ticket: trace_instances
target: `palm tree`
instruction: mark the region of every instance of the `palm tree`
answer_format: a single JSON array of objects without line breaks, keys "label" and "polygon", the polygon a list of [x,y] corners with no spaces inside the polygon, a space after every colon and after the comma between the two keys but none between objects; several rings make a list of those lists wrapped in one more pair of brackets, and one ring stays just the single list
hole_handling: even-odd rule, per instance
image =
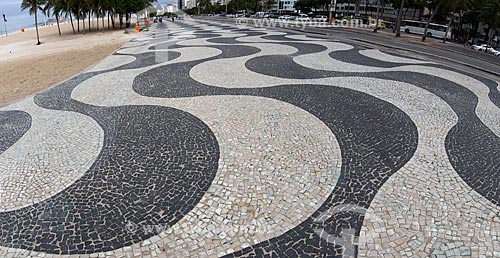
[{"label": "palm tree", "polygon": [[500,0],[488,0],[485,6],[481,9],[481,13],[479,17],[485,24],[488,24],[488,32],[486,36],[488,39],[488,43],[491,44],[491,41],[494,35],[495,29],[499,27],[500,25]]},{"label": "palm tree", "polygon": [[61,33],[59,19],[59,13],[56,6],[58,3],[58,1],[54,0],[46,0],[45,7],[44,5],[43,11],[46,16],[49,17],[51,16],[51,11],[53,11],[53,13],[55,16],[57,24],[59,36],[61,36]]},{"label": "palm tree", "polygon": [[401,33],[401,25],[403,13],[404,3],[405,5],[404,0],[399,0],[401,1],[401,5],[399,10],[398,11],[397,21],[396,28],[396,37],[400,37]]},{"label": "palm tree", "polygon": [[376,22],[374,30],[374,32],[378,32],[378,28],[380,16],[380,10],[381,0],[377,0],[377,5],[376,18]]},{"label": "palm tree", "polygon": [[359,15],[359,11],[361,2],[360,0],[356,0],[354,1],[355,5],[355,17],[358,17]]},{"label": "palm tree", "polygon": [[267,12],[272,8],[273,8],[274,5],[276,5],[276,0],[264,0],[263,4],[266,12]]},{"label": "palm tree", "polygon": [[64,13],[64,18],[66,19],[69,17],[73,32],[73,34],[76,34],[75,28],[74,26],[72,14],[73,12],[73,4],[74,6],[73,0],[58,0],[56,5],[56,9],[55,12]]},{"label": "palm tree", "polygon": [[91,19],[92,11],[93,1],[91,0],[87,0],[86,2],[87,6],[88,16],[88,22],[89,32],[91,32],[92,31],[91,26]]},{"label": "palm tree", "polygon": [[37,45],[41,45],[38,28],[38,18],[37,14],[38,10],[42,11],[43,13],[43,5],[45,4],[45,0],[23,0],[21,4],[21,10],[23,11],[27,9],[29,10],[30,15],[35,15],[35,22],[37,37]]},{"label": "palm tree", "polygon": [[[422,39],[422,41],[425,41],[427,37],[428,31],[429,26],[433,19],[440,9],[442,5],[447,3],[447,2],[451,0],[436,0],[432,1],[428,1],[429,6],[429,10],[433,11],[432,12],[431,15],[427,21],[425,27]],[[435,7],[434,8],[431,6],[435,5]]]}]

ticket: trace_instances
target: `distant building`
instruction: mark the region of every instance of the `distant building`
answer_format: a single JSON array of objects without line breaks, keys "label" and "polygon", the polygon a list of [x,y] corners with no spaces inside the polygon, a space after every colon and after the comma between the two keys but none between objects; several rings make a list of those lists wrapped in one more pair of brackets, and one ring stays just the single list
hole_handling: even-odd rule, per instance
[{"label": "distant building", "polygon": [[[357,12],[358,15],[372,17],[376,16],[377,4],[377,0],[361,0]],[[391,4],[387,4],[379,11],[383,11],[383,16],[385,20],[394,21],[397,19],[399,6],[396,7]],[[424,14],[424,9],[404,8],[403,13],[403,19],[408,20],[421,20],[421,18]],[[352,16],[356,14],[356,8],[355,4],[349,4],[343,3],[341,4],[337,4],[337,13],[345,17]]]},{"label": "distant building", "polygon": [[195,7],[196,7],[196,0],[185,0],[184,7],[184,9],[191,9]]},{"label": "distant building", "polygon": [[177,6],[177,10],[175,11],[182,10],[183,10],[183,0],[178,0]]},{"label": "distant building", "polygon": [[165,10],[163,6],[159,5],[156,6],[157,14],[159,15],[163,15],[165,12]]},{"label": "distant building", "polygon": [[224,5],[225,4],[225,0],[210,0],[211,4],[214,4],[219,3],[220,5]]},{"label": "distant building", "polygon": [[[337,0],[336,10],[335,8],[336,17],[349,17],[354,16],[357,14],[362,17],[369,16],[375,17],[376,13],[377,5],[377,0],[361,0],[357,11],[355,3],[341,3],[344,1]],[[271,10],[279,13],[282,12],[296,12],[294,6],[297,0],[277,0],[276,4]],[[424,14],[424,9],[404,8],[404,19],[413,20],[419,20]],[[392,21],[396,19],[397,15],[397,8],[394,8],[391,4],[387,4],[383,9],[384,11],[383,15],[384,19]],[[319,8],[312,11],[325,12],[329,10],[323,8]]]},{"label": "distant building", "polygon": [[165,11],[168,13],[174,13],[178,11],[179,11],[178,4],[176,3],[172,3],[165,6]]},{"label": "distant building", "polygon": [[275,10],[279,12],[286,11],[295,11],[294,5],[296,1],[297,0],[278,0],[275,7],[277,9]]}]

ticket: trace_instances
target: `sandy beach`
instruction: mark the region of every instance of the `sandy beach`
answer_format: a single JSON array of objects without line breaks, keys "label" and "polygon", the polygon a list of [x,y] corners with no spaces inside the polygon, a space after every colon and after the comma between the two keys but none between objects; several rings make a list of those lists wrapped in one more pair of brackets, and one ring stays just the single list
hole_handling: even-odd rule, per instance
[{"label": "sandy beach", "polygon": [[73,35],[71,24],[61,24],[62,37],[58,35],[57,26],[47,26],[39,29],[42,45],[36,46],[36,33],[35,29],[20,33],[16,33],[0,39],[0,107],[38,92],[57,84],[85,70],[94,65],[131,39],[132,34],[124,34],[123,30],[105,31],[97,31],[94,24],[92,33],[80,34]]}]

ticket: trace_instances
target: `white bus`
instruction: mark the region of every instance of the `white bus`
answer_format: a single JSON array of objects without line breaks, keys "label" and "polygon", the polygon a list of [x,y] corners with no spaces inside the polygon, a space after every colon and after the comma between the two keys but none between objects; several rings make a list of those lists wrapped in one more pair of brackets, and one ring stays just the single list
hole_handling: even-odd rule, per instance
[{"label": "white bus", "polygon": [[[407,33],[412,33],[416,34],[423,35],[425,30],[426,22],[414,21],[408,20],[406,20],[402,22],[401,27],[401,31],[403,31]],[[429,26],[427,33],[427,37],[444,38],[447,31],[447,26],[438,24],[430,23]],[[452,36],[448,32],[447,39],[448,39]]]}]

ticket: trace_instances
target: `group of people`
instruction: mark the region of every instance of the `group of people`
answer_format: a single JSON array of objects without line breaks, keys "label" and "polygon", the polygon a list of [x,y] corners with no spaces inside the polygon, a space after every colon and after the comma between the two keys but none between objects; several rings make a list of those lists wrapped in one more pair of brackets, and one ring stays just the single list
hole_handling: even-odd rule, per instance
[{"label": "group of people", "polygon": [[[163,17],[159,17],[158,19],[158,17],[154,19],[154,23],[159,23],[157,22],[162,23],[163,21]],[[175,21],[175,17],[173,16],[171,16],[171,21],[173,22]],[[177,17],[177,19],[182,19],[179,17]]]}]

